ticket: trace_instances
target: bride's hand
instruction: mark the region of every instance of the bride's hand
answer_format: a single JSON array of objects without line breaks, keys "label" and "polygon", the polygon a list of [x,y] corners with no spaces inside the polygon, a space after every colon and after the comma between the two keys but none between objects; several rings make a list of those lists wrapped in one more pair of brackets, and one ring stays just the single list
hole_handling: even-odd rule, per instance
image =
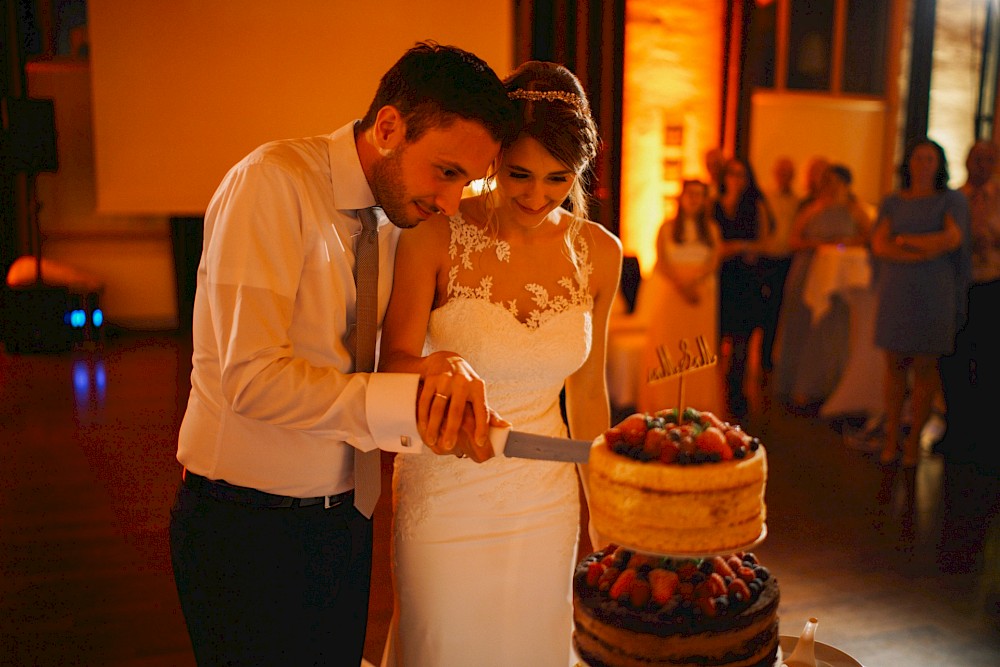
[{"label": "bride's hand", "polygon": [[[422,388],[417,404],[417,427],[424,441],[436,454],[465,454],[478,461],[487,459],[493,454],[488,435],[492,415],[486,400],[485,384],[464,358],[451,352],[442,351],[431,354],[422,361]],[[462,447],[456,452],[461,437]]]},{"label": "bride's hand", "polygon": [[[492,443],[488,437],[483,445],[479,443],[474,439],[475,427],[475,420],[470,406],[466,404],[463,422],[458,443],[453,451],[460,459],[467,456],[478,463],[484,462],[496,454]],[[488,427],[508,428],[512,425],[502,418],[493,410],[488,408]]]}]

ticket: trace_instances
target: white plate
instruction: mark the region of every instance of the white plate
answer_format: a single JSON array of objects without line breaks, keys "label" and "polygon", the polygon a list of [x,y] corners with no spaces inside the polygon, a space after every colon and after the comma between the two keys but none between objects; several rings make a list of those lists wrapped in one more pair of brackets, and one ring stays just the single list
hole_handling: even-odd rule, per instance
[{"label": "white plate", "polygon": [[684,552],[660,553],[638,548],[613,540],[610,541],[626,549],[640,554],[657,557],[689,558],[693,559],[706,558],[714,556],[727,556],[740,551],[750,551],[761,544],[766,537],[767,533],[766,523],[762,528],[761,532],[757,539],[748,544],[737,546],[726,550],[714,552]]},{"label": "white plate", "polygon": [[[834,647],[817,641],[814,642],[817,667],[864,667],[861,663],[851,656]],[[799,639],[797,636],[783,635],[779,637],[781,655],[790,655]],[[780,661],[776,664],[781,665]]]}]

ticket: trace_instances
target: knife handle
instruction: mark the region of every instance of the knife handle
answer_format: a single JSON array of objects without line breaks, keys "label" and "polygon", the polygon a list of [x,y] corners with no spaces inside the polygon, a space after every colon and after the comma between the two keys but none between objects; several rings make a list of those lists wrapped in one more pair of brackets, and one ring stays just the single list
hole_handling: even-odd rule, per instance
[{"label": "knife handle", "polygon": [[508,436],[511,430],[511,426],[503,427],[498,427],[490,426],[488,437],[493,447],[495,457],[503,456]]}]

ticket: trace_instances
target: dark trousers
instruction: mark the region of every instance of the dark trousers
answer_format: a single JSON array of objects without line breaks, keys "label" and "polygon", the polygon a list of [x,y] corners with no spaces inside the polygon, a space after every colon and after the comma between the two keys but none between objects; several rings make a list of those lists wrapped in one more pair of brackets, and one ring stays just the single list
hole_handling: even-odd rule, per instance
[{"label": "dark trousers", "polygon": [[350,502],[325,510],[322,504],[299,508],[261,508],[213,498],[181,484],[171,513],[170,540],[175,581],[197,662],[200,666],[231,665],[291,666],[308,665],[358,666],[361,662],[367,621],[372,555],[372,522],[361,515]]},{"label": "dark trousers", "polygon": [[767,372],[773,369],[773,353],[785,284],[792,261],[791,257],[762,258],[760,262],[762,271],[762,295],[763,301],[761,355],[761,368]]},{"label": "dark trousers", "polygon": [[1000,465],[1000,442],[988,416],[993,414],[1000,391],[1000,328],[997,322],[996,311],[1000,303],[1000,280],[989,283],[973,285],[968,294],[968,318],[964,327],[958,332],[954,353],[941,358],[942,385],[946,404],[947,433],[938,449],[947,459],[959,462],[972,462],[993,467]]}]

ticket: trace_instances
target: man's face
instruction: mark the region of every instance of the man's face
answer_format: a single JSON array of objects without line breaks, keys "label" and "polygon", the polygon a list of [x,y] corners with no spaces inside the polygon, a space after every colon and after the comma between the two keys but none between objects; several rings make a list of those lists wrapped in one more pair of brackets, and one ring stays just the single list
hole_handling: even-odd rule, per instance
[{"label": "man's face", "polygon": [[997,157],[997,150],[989,145],[982,143],[978,143],[973,146],[968,155],[966,163],[968,174],[968,179],[973,185],[980,186],[987,182],[993,173],[996,167]]},{"label": "man's face", "polygon": [[431,128],[414,142],[402,140],[373,166],[371,187],[377,201],[391,221],[398,227],[405,228],[413,227],[438,212],[448,215],[455,214],[465,186],[470,182],[484,177],[500,150],[500,146],[480,124],[469,120],[457,119],[447,126]]}]

